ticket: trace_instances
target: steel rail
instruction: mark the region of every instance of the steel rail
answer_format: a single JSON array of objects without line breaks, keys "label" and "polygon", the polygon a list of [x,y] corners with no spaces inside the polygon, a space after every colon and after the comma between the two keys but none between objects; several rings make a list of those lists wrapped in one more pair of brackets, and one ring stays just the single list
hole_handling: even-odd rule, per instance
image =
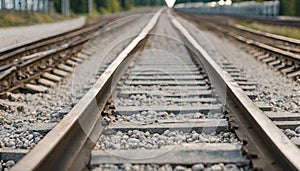
[{"label": "steel rail", "polygon": [[[101,26],[105,25],[109,22],[113,21],[121,17],[124,17],[124,15],[130,15],[139,13],[137,12],[127,12],[126,14],[122,13],[112,14],[108,16],[104,16],[81,27],[66,32],[51,36],[47,37],[46,37],[32,41],[25,42],[11,46],[3,48],[0,49],[0,65],[3,65],[4,61],[9,59],[17,55],[24,54],[24,52],[31,51],[36,51],[37,48],[41,48],[42,47],[47,46],[52,43],[52,44],[63,41],[67,39],[73,38],[77,36],[79,36],[84,33],[89,33],[100,28],[101,28]],[[0,70],[1,70],[1,66],[0,66]]]},{"label": "steel rail", "polygon": [[[37,144],[33,150],[29,152],[26,156],[13,167],[12,170],[80,170],[85,167],[89,158],[89,152],[100,135],[105,126],[104,121],[102,123],[101,112],[117,83],[113,79],[122,73],[123,70],[118,68],[128,64],[128,57],[135,51],[139,44],[146,40],[149,33],[155,26],[162,11],[160,9],[152,18],[144,29],[140,33],[118,56],[109,66],[99,78],[95,84],[63,120]],[[201,54],[198,59],[200,60],[215,86],[217,94],[226,96],[221,98],[227,98],[226,94],[233,100],[240,110],[246,113],[245,118],[250,120],[259,135],[263,135],[263,140],[269,143],[272,149],[274,154],[278,154],[277,159],[282,161],[277,161],[281,166],[286,165],[286,169],[300,169],[298,162],[300,155],[298,148],[288,140],[286,136],[265,116],[261,112],[252,102],[226,72],[220,68],[217,64],[197,42],[191,35],[176,19],[171,17],[172,23],[180,32],[184,38],[198,54]],[[228,89],[224,94],[224,85]],[[272,141],[277,139],[277,142]],[[262,147],[265,148],[266,144]]]},{"label": "steel rail", "polygon": [[226,15],[228,16],[237,19],[249,21],[254,21],[259,22],[265,24],[277,25],[281,26],[285,26],[299,28],[300,26],[300,22],[299,18],[298,20],[289,19],[287,20],[283,20],[273,17],[256,17],[252,16],[252,17],[243,16],[231,15]]},{"label": "steel rail", "polygon": [[[255,126],[255,132],[260,136],[258,140],[266,142],[262,146],[257,148],[263,151],[268,149],[273,151],[270,152],[276,160],[271,163],[267,163],[265,160],[265,165],[279,164],[281,169],[292,170],[300,170],[300,151],[297,146],[290,141],[279,128],[275,126],[269,118],[261,112],[257,106],[248,98],[244,92],[238,85],[235,81],[233,81],[229,74],[220,67],[199,44],[191,35],[184,26],[182,26],[180,22],[172,16],[172,23],[187,41],[192,48],[199,54],[199,59],[202,63],[210,78],[213,78],[212,81],[215,79],[215,88],[218,94],[228,95],[230,99],[232,99],[240,110],[243,111],[243,116],[236,116],[240,119],[248,120],[248,122]],[[228,92],[224,93],[224,85],[226,88]]]},{"label": "steel rail", "polygon": [[250,45],[252,45],[259,48],[263,49],[268,52],[275,54],[280,55],[283,57],[288,59],[296,63],[300,63],[300,55],[298,54],[297,54],[283,50],[279,48],[273,47],[269,45],[259,42],[253,40],[249,40],[249,39],[242,36],[238,36],[234,34],[230,33],[228,34],[238,40]]},{"label": "steel rail", "polygon": [[253,33],[259,35],[260,35],[274,39],[287,42],[293,44],[300,46],[300,40],[298,39],[291,38],[283,36],[270,33],[264,32],[250,28],[240,25],[237,24],[233,25],[228,25],[235,28],[241,30],[251,33]]},{"label": "steel rail", "polygon": [[[5,70],[4,71],[0,76],[0,81],[1,85],[0,88],[1,92],[7,91],[11,91],[21,86],[25,82],[32,77],[32,78],[40,74],[35,74],[30,76],[29,78],[15,81],[13,81],[13,84],[8,87],[2,87],[2,83],[10,79],[15,76],[18,71],[23,69],[29,66],[34,66],[32,65],[38,66],[39,64],[38,63],[44,60],[48,60],[49,58],[53,59],[53,56],[57,56],[59,53],[64,52],[70,50],[74,50],[79,48],[90,39],[90,35],[85,37],[77,41],[73,41],[69,43],[67,43],[53,49],[41,52],[36,53],[28,56],[22,57],[22,58],[15,61],[13,65]],[[67,58],[69,57],[65,58],[59,58],[59,61],[56,61],[55,64],[51,65],[51,68],[54,68],[62,62],[70,58]],[[41,70],[40,72],[46,71],[49,67],[46,68]]]},{"label": "steel rail", "polygon": [[94,29],[95,26],[90,28],[88,27],[83,27],[79,29],[69,31],[69,32],[64,33],[49,37],[45,38],[43,38],[39,40],[22,45],[18,46],[10,47],[7,49],[0,49],[0,56],[1,64],[10,60],[16,56],[22,54],[23,54],[28,51],[32,51],[33,50],[44,46],[48,46],[52,44],[66,40],[80,35],[84,33],[86,33]]},{"label": "steel rail", "polygon": [[[32,75],[29,77],[25,79],[12,81],[7,81],[12,79],[15,77],[16,73],[26,67],[34,66],[38,66],[40,61],[43,60],[55,59],[55,55],[56,56],[61,53],[74,50],[79,51],[76,49],[80,49],[83,44],[87,42],[90,38],[94,36],[93,34],[89,34],[77,40],[72,40],[64,44],[62,44],[53,48],[52,49],[39,52],[26,56],[24,56],[15,60],[8,67],[1,71],[0,78],[0,82],[1,84],[0,89],[2,92],[7,91],[12,91],[16,89],[24,86],[23,83],[35,78],[36,78],[41,75],[42,72],[47,70],[51,68],[55,68],[56,66],[64,61],[65,61],[71,57],[70,54],[68,57],[60,58],[52,65],[47,67],[48,68],[44,69],[39,73]],[[114,28],[117,28],[127,23],[123,23],[120,25],[114,26]],[[7,82],[12,86],[6,87],[8,86],[1,86],[7,84]],[[132,22],[135,20],[133,19],[132,19],[128,22]],[[106,29],[110,29],[108,26]],[[91,26],[94,28],[94,25]]]},{"label": "steel rail", "polygon": [[[211,26],[215,28],[219,31],[240,41],[253,46],[264,50],[272,54],[274,54],[278,56],[278,58],[281,58],[289,60],[294,63],[299,65],[300,61],[300,55],[296,53],[290,52],[280,48],[271,46],[264,43],[259,42],[245,37],[240,35],[237,35],[229,31],[224,30],[224,28],[217,25],[211,23]],[[278,40],[289,43],[292,43],[298,46],[300,42],[296,39],[288,38],[284,37],[284,40],[282,37],[284,36],[275,35],[267,33],[269,39],[270,38]],[[228,27],[234,28],[236,27],[230,25]],[[189,19],[193,20],[194,19],[189,18]],[[225,26],[228,26],[226,25],[222,24]],[[257,34],[255,33],[253,32],[253,34]],[[187,15],[186,13],[185,17]],[[236,29],[240,29],[238,28],[236,28]],[[258,34],[261,35],[263,34]]]},{"label": "steel rail", "polygon": [[[261,16],[252,16],[240,15],[226,14],[222,14],[222,16],[224,16],[232,18],[236,20],[242,20],[252,22],[258,22],[264,24],[268,24],[278,26],[285,26],[299,28],[300,26],[300,20],[298,19],[280,19],[279,17]],[[217,17],[221,15],[217,14],[201,13],[204,15],[216,16]],[[195,14],[200,14],[198,13],[192,12]]]},{"label": "steel rail", "polygon": [[67,41],[72,41],[72,39],[79,40],[81,39],[81,37],[92,33],[96,31],[104,25],[113,20],[117,19],[119,15],[114,15],[110,18],[109,17],[105,18],[101,18],[95,22],[90,23],[85,25],[85,26],[52,36],[42,38],[34,41],[28,42],[23,43],[8,47],[0,49],[0,70],[7,68],[14,62],[11,62],[17,58],[41,51],[45,50],[45,48],[49,46],[58,45],[62,44]]},{"label": "steel rail", "polygon": [[105,105],[111,93],[110,89],[114,89],[116,82],[111,81],[115,75],[121,74],[121,70],[117,70],[128,62],[127,58],[132,54],[139,44],[146,40],[150,32],[156,24],[162,11],[160,9],[151,19],[136,38],[134,38],[131,42],[117,57],[107,68],[94,85],[62,121],[51,131],[21,160],[11,169],[13,171],[22,170],[80,170],[86,167],[89,157],[90,151],[97,139],[106,125],[102,123],[101,112]]},{"label": "steel rail", "polygon": [[[26,56],[20,57],[22,58],[17,59],[12,63],[10,67],[7,67],[4,71],[14,67],[17,69],[18,68],[24,67],[24,66],[32,63],[43,58],[48,57],[57,53],[79,45],[83,44],[88,41],[91,37],[92,36],[87,36],[85,37],[80,39],[76,41],[73,41],[60,45],[49,50],[39,52]],[[0,80],[4,79],[5,77],[0,76]]]}]

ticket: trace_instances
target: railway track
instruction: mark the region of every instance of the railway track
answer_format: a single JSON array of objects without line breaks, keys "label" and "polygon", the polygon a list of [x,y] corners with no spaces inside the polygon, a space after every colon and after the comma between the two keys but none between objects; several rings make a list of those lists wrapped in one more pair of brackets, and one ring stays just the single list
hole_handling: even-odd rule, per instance
[{"label": "railway track", "polygon": [[234,78],[230,74],[229,70],[225,71],[226,65],[220,67],[197,42],[185,27],[166,10],[159,10],[151,19],[136,38],[109,64],[93,86],[61,122],[40,141],[12,170],[51,170],[110,169],[140,170],[144,169],[157,170],[161,169],[170,170],[184,170],[188,168],[195,170],[209,169],[216,170],[228,169],[235,170],[253,170],[257,169],[274,170],[288,169],[293,170],[299,170],[299,150],[261,111],[247,96],[239,85],[246,85],[238,77]]},{"label": "railway track", "polygon": [[[233,64],[231,59],[227,59],[223,57],[217,57],[217,61],[219,65],[223,66],[224,69],[231,73],[232,78],[240,77],[236,80],[245,81],[247,82],[243,85],[240,85],[244,91],[248,94],[252,101],[256,103],[256,104],[263,112],[267,116],[281,129],[282,129],[287,136],[299,147],[300,145],[299,137],[296,133],[300,124],[300,119],[297,111],[286,108],[282,109],[278,109],[275,105],[269,102],[265,98],[261,98],[259,91],[263,90],[269,91],[267,87],[262,87],[266,84],[258,83],[261,81],[251,78],[246,79],[244,69],[238,67],[237,63]],[[263,53],[252,50],[251,54],[256,53],[256,55],[263,55]],[[267,85],[271,85],[271,81]],[[296,87],[299,83],[295,83]],[[290,82],[285,84],[291,84]],[[297,92],[293,93],[297,95]],[[286,91],[284,94],[287,95]]]},{"label": "railway track", "polygon": [[[0,50],[0,90],[2,96],[5,96],[5,92],[17,90],[24,90],[32,92],[44,92],[48,91],[48,88],[54,86],[71,72],[73,72],[73,68],[84,61],[90,54],[80,54],[81,49],[83,48],[86,42],[93,38],[94,34],[109,23],[125,16],[121,14],[115,14],[107,17],[103,17],[98,20],[88,24],[81,28],[57,35],[32,42],[6,48]],[[127,16],[134,14],[135,13],[128,13]]]},{"label": "railway track", "polygon": [[227,18],[221,17],[215,17],[203,16],[194,14],[180,13],[176,13],[179,15],[184,17],[198,26],[200,27],[199,20],[207,25],[205,27],[216,31],[222,33],[235,39],[242,42],[247,45],[246,50],[252,55],[259,60],[263,62],[277,70],[287,77],[298,81],[300,72],[299,67],[300,56],[299,53],[300,42],[299,40],[286,37],[263,32],[255,30],[242,26],[235,24],[230,23]]},{"label": "railway track", "polygon": [[268,24],[278,26],[285,26],[298,28],[300,27],[300,23],[299,19],[280,19],[272,17],[255,17],[237,16],[229,16],[235,19],[244,20],[252,22],[259,22],[264,24]]}]

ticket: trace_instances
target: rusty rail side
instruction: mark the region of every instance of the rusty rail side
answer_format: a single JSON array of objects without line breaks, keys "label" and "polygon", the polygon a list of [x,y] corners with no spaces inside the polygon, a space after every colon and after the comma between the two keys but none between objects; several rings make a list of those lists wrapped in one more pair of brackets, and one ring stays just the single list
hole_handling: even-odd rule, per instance
[{"label": "rusty rail side", "polygon": [[162,11],[162,9],[156,13],[145,27],[140,33],[118,56],[108,67],[105,71],[99,78],[95,84],[62,121],[42,139],[40,143],[33,149],[20,161],[12,168],[12,171],[25,170],[80,170],[85,167],[89,159],[90,151],[97,139],[101,134],[104,127],[101,116],[101,112],[105,105],[112,91],[117,83],[112,79],[123,70],[118,70],[119,67],[125,65],[128,60],[125,60],[136,48],[141,43],[147,38],[149,33],[155,26]]}]

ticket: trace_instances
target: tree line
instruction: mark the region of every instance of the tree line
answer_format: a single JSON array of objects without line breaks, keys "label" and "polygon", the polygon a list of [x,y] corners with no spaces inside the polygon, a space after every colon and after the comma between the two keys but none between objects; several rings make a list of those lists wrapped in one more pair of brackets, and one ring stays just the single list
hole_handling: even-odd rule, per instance
[{"label": "tree line", "polygon": [[[279,0],[280,2],[280,15],[295,16],[300,16],[300,0]],[[193,2],[204,2],[219,1],[217,0],[177,0],[176,3]],[[247,1],[251,1],[249,0],[232,0],[232,2],[238,2]],[[265,0],[254,0],[258,2],[262,2]]]},{"label": "tree line", "polygon": [[[160,6],[165,4],[165,0],[93,0],[93,3],[94,9],[103,14],[106,13],[118,12],[124,10],[129,10],[132,8],[142,6]],[[88,9],[88,0],[70,0],[70,8],[72,12],[76,14],[80,14],[87,13]],[[54,3],[55,10],[58,12],[61,12],[61,0],[52,0]]]},{"label": "tree line", "polygon": [[[105,14],[103,13],[107,13],[118,12],[124,10],[129,10],[132,8],[142,6],[160,6],[165,4],[165,0],[93,0],[94,6],[95,9],[99,12]],[[299,16],[300,16],[300,0],[279,0],[281,4],[280,9],[280,15]],[[86,13],[87,13],[88,9],[88,0],[70,0],[70,7],[72,12],[77,14]],[[193,2],[204,2],[219,1],[217,0],[177,0],[176,3]],[[54,2],[54,6],[56,10],[56,11],[61,12],[61,0],[51,0]],[[250,0],[231,0],[234,2],[248,1]],[[265,0],[257,0],[256,1],[262,2]]]}]

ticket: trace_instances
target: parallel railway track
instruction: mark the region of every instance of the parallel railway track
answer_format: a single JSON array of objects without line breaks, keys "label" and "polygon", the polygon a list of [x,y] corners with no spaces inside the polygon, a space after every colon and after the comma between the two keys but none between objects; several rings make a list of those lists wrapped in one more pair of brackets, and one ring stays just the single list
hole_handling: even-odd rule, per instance
[{"label": "parallel railway track", "polygon": [[[107,17],[103,17],[86,25],[81,28],[57,35],[32,42],[23,44],[16,46],[0,49],[0,92],[13,91],[19,89],[25,89],[30,91],[41,92],[47,91],[47,87],[54,86],[54,83],[62,79],[58,77],[64,77],[73,70],[72,68],[85,60],[84,56],[77,56],[87,41],[89,41],[98,30],[111,22],[125,16],[121,14],[115,14]],[[126,15],[134,14],[135,13],[130,13]]]},{"label": "parallel railway track", "polygon": [[300,20],[298,19],[280,19],[273,17],[255,17],[237,16],[229,16],[235,19],[244,20],[252,22],[259,22],[265,24],[276,25],[274,26],[292,27],[299,28],[300,26]]},{"label": "parallel railway track", "polygon": [[[280,110],[276,109],[276,106],[266,100],[261,98],[259,94],[259,90],[264,89],[268,91],[265,87],[261,88],[263,84],[259,83],[259,81],[254,79],[249,83],[246,78],[241,75],[245,75],[243,69],[237,67],[237,64],[234,65],[228,61],[233,59],[226,60],[226,58],[218,57],[218,64],[222,66],[226,71],[230,71],[233,77],[241,77],[235,79],[241,81],[246,81],[244,85],[247,84],[249,85],[241,88],[246,92],[249,93],[251,100],[256,103],[258,107],[262,110],[264,114],[270,118],[279,128],[283,130],[288,137],[299,147],[300,143],[299,138],[297,134],[293,134],[293,130],[295,130],[299,127],[300,123],[300,114],[296,111],[286,109]],[[248,53],[249,53],[268,65],[266,68],[269,66],[273,66],[278,69],[285,74],[288,72],[287,76],[290,77],[298,78],[297,75],[299,72],[297,66],[298,61],[294,59],[297,62],[293,63],[291,62],[283,56],[281,56],[275,53],[267,53],[259,49],[253,50],[251,47]],[[231,34],[227,29],[226,39],[228,35],[239,39],[239,37],[233,33],[235,32],[233,30]],[[203,24],[192,22],[196,27],[200,26],[203,30]],[[213,24],[210,28],[214,30],[215,26]],[[273,48],[265,45],[266,49]],[[275,35],[271,35],[271,37],[279,37]],[[299,40],[288,40],[291,41],[296,42]],[[207,25],[205,27],[209,25],[209,23],[203,22]],[[279,49],[282,53],[286,53],[284,51]],[[296,86],[299,83],[295,82]],[[197,18],[196,15],[193,19]],[[203,18],[203,21],[207,20]],[[286,65],[282,64],[286,62]],[[244,40],[247,41],[252,41],[250,40]],[[223,60],[228,62],[221,61]],[[277,58],[273,56],[279,57]],[[201,16],[198,17],[202,18]]]},{"label": "parallel railway track", "polygon": [[[240,87],[238,81],[216,63],[198,43],[184,26],[167,11],[159,10],[141,32],[108,66],[95,84],[60,123],[42,139],[40,143],[25,156],[12,170],[70,170],[106,168],[112,169],[129,168],[124,163],[137,164],[129,167],[141,168],[152,167],[156,168],[163,167],[171,169],[193,168],[238,169],[250,170],[254,169],[277,170],[285,169],[294,170],[300,170],[299,159],[300,153],[298,148],[255,106]],[[149,142],[148,146],[145,142]]]},{"label": "parallel railway track", "polygon": [[[269,65],[273,67],[280,72],[290,78],[297,80],[299,79],[300,71],[299,65],[300,57],[299,52],[300,44],[299,40],[286,37],[263,32],[255,30],[242,26],[234,24],[229,23],[227,19],[223,17],[215,17],[203,16],[195,14],[177,13],[177,14],[186,18],[190,21],[201,27],[205,27],[234,38],[251,47],[248,51],[256,58]],[[205,23],[205,26],[202,24]]]}]

